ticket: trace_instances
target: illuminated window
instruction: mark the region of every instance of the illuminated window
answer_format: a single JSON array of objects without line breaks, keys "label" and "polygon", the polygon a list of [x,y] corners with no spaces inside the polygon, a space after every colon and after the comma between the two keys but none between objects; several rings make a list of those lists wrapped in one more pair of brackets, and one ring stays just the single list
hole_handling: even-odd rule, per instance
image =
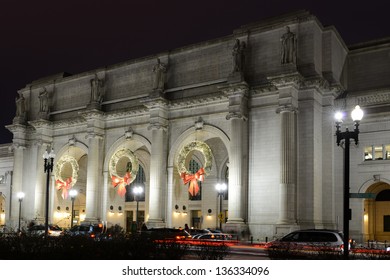
[{"label": "illuminated window", "polygon": [[366,161],[373,160],[377,160],[390,159],[390,145],[374,145],[372,146],[368,146],[364,148],[364,160]]}]

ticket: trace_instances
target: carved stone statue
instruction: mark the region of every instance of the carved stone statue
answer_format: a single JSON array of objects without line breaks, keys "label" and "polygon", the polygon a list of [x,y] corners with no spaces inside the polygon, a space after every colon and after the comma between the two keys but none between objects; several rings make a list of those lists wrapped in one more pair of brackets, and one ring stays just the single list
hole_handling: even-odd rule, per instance
[{"label": "carved stone statue", "polygon": [[234,46],[232,50],[233,62],[233,72],[242,72],[244,68],[245,56],[245,50],[246,46],[245,42],[241,42],[241,44],[239,39],[236,39],[235,45]]},{"label": "carved stone statue", "polygon": [[104,85],[104,81],[102,79],[98,79],[97,73],[96,75],[95,73],[95,78],[90,80],[91,86],[91,99],[90,103],[98,103],[100,104],[103,100],[103,91],[102,89]]},{"label": "carved stone statue", "polygon": [[156,90],[164,90],[165,84],[165,74],[167,70],[167,68],[165,64],[161,63],[159,57],[157,60],[157,64],[153,67],[153,71],[155,74],[153,84],[153,89]]},{"label": "carved stone statue", "polygon": [[23,118],[25,117],[25,99],[22,93],[20,93],[18,98],[15,99],[16,107],[16,117]]},{"label": "carved stone statue", "polygon": [[40,107],[40,113],[48,113],[49,111],[49,94],[47,90],[46,91],[46,87],[43,92],[39,93]]},{"label": "carved stone statue", "polygon": [[297,44],[296,35],[290,31],[290,29],[287,25],[286,29],[286,33],[282,35],[281,39],[281,64],[287,64],[292,63],[296,64],[296,50]]}]

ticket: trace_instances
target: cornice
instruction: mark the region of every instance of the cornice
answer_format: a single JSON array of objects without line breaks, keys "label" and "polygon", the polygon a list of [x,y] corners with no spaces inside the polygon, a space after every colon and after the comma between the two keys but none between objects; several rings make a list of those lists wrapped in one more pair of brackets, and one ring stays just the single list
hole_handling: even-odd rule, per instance
[{"label": "cornice", "polygon": [[62,120],[54,122],[53,123],[53,128],[57,129],[58,128],[66,128],[70,126],[84,125],[86,124],[86,120],[80,116],[81,117],[78,117],[70,119]]},{"label": "cornice", "polygon": [[108,111],[105,115],[105,119],[108,120],[114,120],[118,118],[123,118],[136,116],[145,115],[149,113],[149,110],[144,106],[139,106],[135,107],[125,109],[109,112]]},{"label": "cornice", "polygon": [[359,104],[361,106],[366,106],[380,104],[389,104],[390,102],[390,92],[384,92],[380,93],[376,93],[368,95],[362,96],[357,96],[356,98],[357,104]]},{"label": "cornice", "polygon": [[189,98],[171,101],[169,104],[169,109],[179,109],[198,106],[201,105],[209,105],[215,103],[220,103],[221,101],[226,102],[228,101],[228,98],[224,95],[219,92],[215,92],[210,94],[193,97],[189,97]]},{"label": "cornice", "polygon": [[292,72],[288,73],[274,76],[271,76],[267,77],[267,78],[272,85],[273,85],[278,89],[288,87],[294,87],[298,89],[303,85],[305,80],[303,76],[298,72]]}]

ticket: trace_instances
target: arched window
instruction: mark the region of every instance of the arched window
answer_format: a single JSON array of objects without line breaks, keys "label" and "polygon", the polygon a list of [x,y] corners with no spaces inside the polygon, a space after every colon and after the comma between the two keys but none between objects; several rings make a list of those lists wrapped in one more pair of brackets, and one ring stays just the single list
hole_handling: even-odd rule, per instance
[{"label": "arched window", "polygon": [[[189,172],[192,172],[190,173],[195,174],[201,167],[198,162],[193,159],[191,159],[189,163]],[[202,182],[200,181],[198,181],[199,191],[195,196],[192,196],[189,192],[189,200],[201,200],[202,186]],[[190,184],[189,182],[188,184]]]},{"label": "arched window", "polygon": [[131,202],[135,201],[134,195],[133,192],[133,188],[136,186],[142,186],[144,190],[142,194],[140,195],[139,196],[139,201],[145,201],[145,175],[143,167],[140,164],[139,167],[137,175],[135,179],[131,184],[126,186],[126,190],[125,201],[127,202]]}]

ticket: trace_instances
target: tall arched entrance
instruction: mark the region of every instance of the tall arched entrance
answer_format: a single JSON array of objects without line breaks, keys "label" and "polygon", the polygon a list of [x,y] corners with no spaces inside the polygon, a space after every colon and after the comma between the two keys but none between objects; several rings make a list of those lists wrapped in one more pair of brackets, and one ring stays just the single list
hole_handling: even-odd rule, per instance
[{"label": "tall arched entrance", "polygon": [[377,182],[369,187],[365,193],[370,193],[375,194],[375,198],[365,199],[364,202],[364,216],[363,220],[364,228],[364,240],[374,240],[381,241],[390,240],[390,184],[383,182]]}]

